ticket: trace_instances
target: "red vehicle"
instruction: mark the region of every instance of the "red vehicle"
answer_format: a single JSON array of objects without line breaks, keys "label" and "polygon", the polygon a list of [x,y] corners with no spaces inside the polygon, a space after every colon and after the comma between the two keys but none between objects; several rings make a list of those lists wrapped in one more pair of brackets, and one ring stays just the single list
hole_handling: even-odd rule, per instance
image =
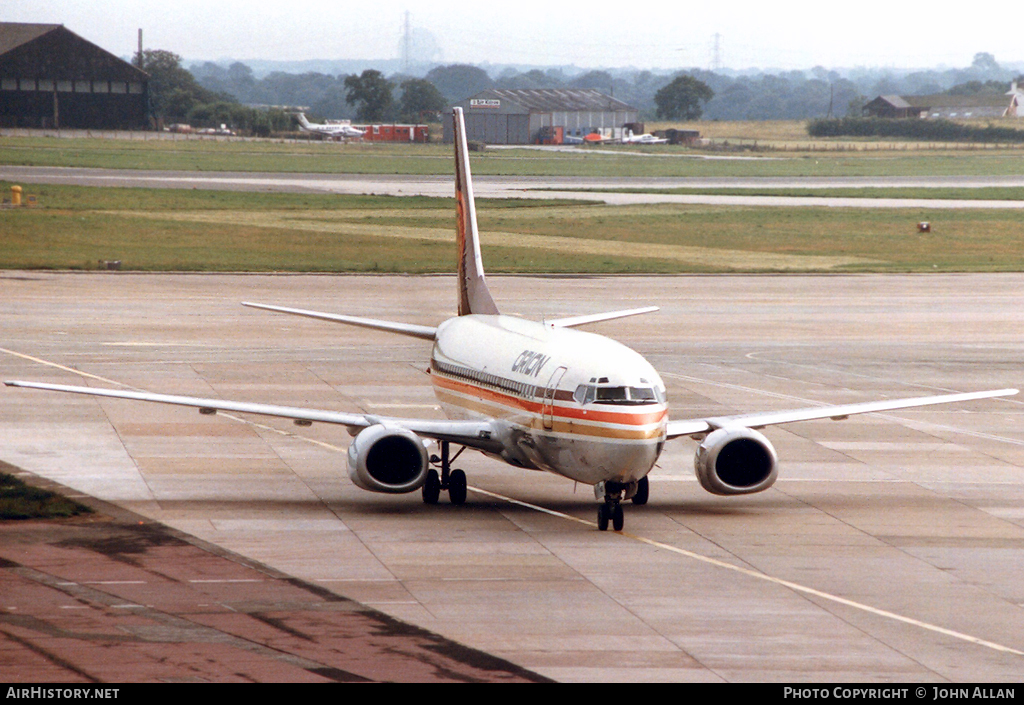
[{"label": "red vehicle", "polygon": [[358,126],[365,131],[362,137],[363,141],[382,142],[407,142],[426,143],[429,139],[429,130],[427,125],[397,124],[381,124],[379,125],[372,125]]}]

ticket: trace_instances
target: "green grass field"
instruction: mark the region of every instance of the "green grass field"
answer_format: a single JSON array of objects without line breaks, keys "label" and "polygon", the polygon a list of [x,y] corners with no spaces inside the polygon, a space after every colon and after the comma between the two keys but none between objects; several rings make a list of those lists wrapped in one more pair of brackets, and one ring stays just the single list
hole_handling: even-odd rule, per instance
[{"label": "green grass field", "polygon": [[[477,202],[487,269],[494,272],[607,273],[759,272],[851,272],[1018,271],[1024,268],[1020,212],[993,210],[770,208],[667,205],[620,207],[578,202],[481,200]],[[0,212],[0,269],[103,269],[106,261],[121,261],[123,269],[154,271],[319,271],[445,273],[454,271],[454,201],[446,198],[352,196],[41,186],[30,189],[38,198],[38,207]],[[918,233],[916,223],[931,221],[932,233]]]},{"label": "green grass field", "polygon": [[[859,144],[850,140],[851,152],[801,152],[799,142],[786,152],[761,155],[704,153],[681,146],[663,145],[631,146],[617,145],[561,151],[491,148],[472,156],[475,175],[538,176],[779,176],[896,176],[1015,175],[1024,172],[1024,148],[943,148],[907,151],[907,143],[890,143],[871,150],[853,150]],[[137,139],[123,140],[84,138],[0,137],[0,164],[34,166],[66,166],[119,169],[311,173],[444,175],[452,173],[451,146],[436,144],[347,144],[312,142],[237,141]],[[806,147],[836,147],[836,141],[806,139]]]}]

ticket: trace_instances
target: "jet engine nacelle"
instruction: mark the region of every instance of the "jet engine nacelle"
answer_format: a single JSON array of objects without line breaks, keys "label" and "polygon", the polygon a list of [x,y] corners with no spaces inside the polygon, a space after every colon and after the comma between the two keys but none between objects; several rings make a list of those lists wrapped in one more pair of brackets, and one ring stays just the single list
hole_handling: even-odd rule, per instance
[{"label": "jet engine nacelle", "polygon": [[363,490],[386,493],[407,493],[419,489],[425,482],[429,467],[428,454],[421,438],[411,431],[397,427],[388,427],[378,424],[366,428],[358,433],[348,448],[348,463],[350,479]]},{"label": "jet engine nacelle", "polygon": [[755,493],[765,490],[772,486],[777,478],[777,454],[768,439],[760,433],[748,428],[721,428],[708,435],[699,446],[695,458],[695,472],[702,487],[709,492],[719,495],[731,495]]}]

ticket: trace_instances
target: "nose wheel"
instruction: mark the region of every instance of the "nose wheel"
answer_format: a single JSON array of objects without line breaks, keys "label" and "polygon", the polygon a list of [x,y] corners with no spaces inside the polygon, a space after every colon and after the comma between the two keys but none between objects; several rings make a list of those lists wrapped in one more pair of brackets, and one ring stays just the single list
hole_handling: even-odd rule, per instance
[{"label": "nose wheel", "polygon": [[601,504],[598,508],[598,527],[600,531],[607,531],[610,522],[615,531],[622,531],[624,524],[624,515],[622,506],[618,501]]},{"label": "nose wheel", "polygon": [[606,532],[610,524],[615,531],[622,531],[624,524],[624,516],[621,502],[627,499],[635,499],[639,482],[625,483],[613,481],[605,481],[595,485],[595,495],[598,500],[603,500],[598,509],[598,529]]},{"label": "nose wheel", "polygon": [[462,469],[451,469],[451,464],[466,447],[462,447],[453,457],[449,459],[449,442],[441,441],[441,457],[431,456],[430,462],[440,467],[440,474],[433,468],[428,471],[425,483],[422,488],[422,496],[424,504],[437,504],[442,491],[448,491],[450,503],[457,506],[465,503],[467,496],[467,477]]},{"label": "nose wheel", "polygon": [[605,481],[594,485],[595,497],[603,502],[598,508],[598,527],[600,531],[606,531],[610,524],[615,531],[622,531],[624,524],[622,501],[629,500],[639,506],[646,504],[649,498],[649,479],[645,476],[636,481],[627,483],[614,481]]}]

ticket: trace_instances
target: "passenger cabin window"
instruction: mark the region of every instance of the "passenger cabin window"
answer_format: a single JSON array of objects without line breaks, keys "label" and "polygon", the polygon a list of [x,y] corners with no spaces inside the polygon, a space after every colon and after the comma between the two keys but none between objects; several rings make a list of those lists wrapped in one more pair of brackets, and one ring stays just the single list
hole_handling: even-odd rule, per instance
[{"label": "passenger cabin window", "polygon": [[600,386],[581,384],[576,389],[573,396],[576,401],[582,405],[593,403],[611,405],[638,405],[660,403],[664,403],[665,399],[664,390],[652,387]]}]

